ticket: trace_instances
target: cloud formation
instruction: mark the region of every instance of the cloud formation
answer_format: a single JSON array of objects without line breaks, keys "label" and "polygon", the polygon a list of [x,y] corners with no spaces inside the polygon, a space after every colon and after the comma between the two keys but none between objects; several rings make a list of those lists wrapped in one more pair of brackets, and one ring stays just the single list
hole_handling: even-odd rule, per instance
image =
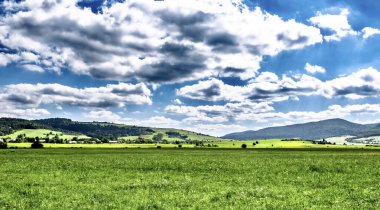
[{"label": "cloud formation", "polygon": [[378,35],[380,34],[380,30],[376,28],[368,27],[366,27],[362,29],[362,35],[364,39],[367,39],[372,36]]},{"label": "cloud formation", "polygon": [[350,13],[348,9],[341,9],[339,13],[340,14],[323,14],[320,12],[317,13],[317,15],[309,19],[309,21],[320,28],[324,29],[329,30],[333,33],[332,34],[324,36],[325,41],[339,41],[343,38],[347,36],[354,35],[358,35],[358,32],[354,31],[348,21],[348,16]]},{"label": "cloud formation", "polygon": [[352,99],[359,99],[369,97],[380,97],[380,73],[378,70],[371,67],[372,68],[363,69],[353,73],[349,75],[344,76],[325,82],[324,87],[322,93],[325,96],[330,97],[344,97]]},{"label": "cloud formation", "polygon": [[[252,109],[246,104],[234,103],[236,104],[229,104],[235,107],[233,111],[224,110],[227,107],[219,106],[199,106],[195,107],[187,106],[168,106],[166,109],[167,113],[185,116],[184,122],[208,122],[219,123],[234,122],[238,121],[240,124],[242,121],[259,123],[288,124],[336,118],[353,117],[351,116],[369,114],[371,115],[380,114],[380,104],[359,104],[342,106],[340,105],[334,105],[330,106],[325,110],[316,112],[314,111],[299,111],[279,112],[274,110],[274,108],[268,105],[266,109]],[[266,105],[260,104],[255,104],[256,107]]]},{"label": "cloud formation", "polygon": [[205,81],[201,81],[193,85],[183,87],[177,90],[177,95],[188,98],[201,100],[214,101],[243,101],[247,100],[256,101],[282,101],[294,97],[314,94],[319,89],[322,82],[315,78],[307,75],[303,75],[297,79],[284,75],[280,79],[276,74],[269,72],[263,72],[255,78],[249,81],[247,85],[243,86],[235,86],[226,84],[221,80],[213,78]]},{"label": "cloud formation", "polygon": [[320,66],[316,65],[312,65],[308,63],[305,64],[305,69],[308,73],[312,74],[321,73],[325,73],[326,71],[326,69]]},{"label": "cloud formation", "polygon": [[0,92],[0,103],[5,103],[17,107],[38,107],[42,105],[51,104],[60,105],[77,106],[87,108],[99,108],[122,107],[129,104],[135,104],[139,105],[146,104],[153,104],[150,98],[151,92],[144,84],[140,83],[135,85],[131,84],[123,83],[94,88],[81,88],[83,89],[74,88],[58,84],[42,84],[17,84],[5,86]]},{"label": "cloud formation", "polygon": [[[326,81],[322,81],[314,77],[306,75],[300,75],[296,78],[292,78],[285,75],[280,79],[276,74],[269,72],[263,72],[256,77],[249,81],[247,85],[243,86],[235,86],[226,84],[221,80],[215,78],[199,82],[193,85],[185,86],[177,90],[177,95],[188,98],[193,99],[209,101],[243,101],[247,100],[254,101],[278,102],[290,99],[295,99],[299,96],[319,95],[328,98],[336,98],[343,97],[351,99],[358,99],[370,97],[380,97],[380,72],[372,67],[367,69],[362,69],[350,74]],[[313,72],[322,71],[322,67],[307,65],[306,63],[306,68]]]},{"label": "cloud formation", "polygon": [[45,1],[32,0],[28,1],[7,1],[2,4],[5,14],[0,17],[0,39],[4,49],[0,55],[0,65],[6,65],[16,61],[24,63],[26,69],[38,72],[47,71],[59,72],[65,67],[78,74],[86,74],[97,78],[123,81],[133,78],[152,83],[161,83],[182,81],[203,78],[210,76],[234,76],[246,79],[255,76],[263,56],[273,56],[283,51],[296,49],[322,42],[322,38],[319,29],[291,20],[283,20],[277,16],[264,12],[259,8],[252,10],[245,5],[242,0],[212,0],[200,1],[192,0],[181,2],[173,0],[157,1],[144,0],[138,1],[128,0],[122,3],[101,6],[102,13],[93,13],[90,9],[79,7],[75,1]]}]

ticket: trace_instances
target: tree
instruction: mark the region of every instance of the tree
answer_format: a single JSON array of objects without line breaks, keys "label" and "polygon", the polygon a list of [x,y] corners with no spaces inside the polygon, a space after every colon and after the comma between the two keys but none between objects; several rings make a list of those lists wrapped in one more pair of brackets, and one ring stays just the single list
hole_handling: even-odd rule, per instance
[{"label": "tree", "polygon": [[43,148],[43,144],[38,141],[40,140],[36,140],[35,142],[31,144],[31,148],[36,149]]},{"label": "tree", "polygon": [[163,140],[164,135],[161,133],[157,133],[159,134],[154,135],[152,139],[154,141],[159,142]]},{"label": "tree", "polygon": [[55,143],[59,143],[59,139],[60,141],[59,137],[59,136],[60,135],[56,134],[53,139]]},{"label": "tree", "polygon": [[19,134],[16,138],[16,142],[18,142],[19,143],[24,141],[24,135],[23,134]]},{"label": "tree", "polygon": [[0,149],[7,149],[7,143],[2,141],[0,141]]},{"label": "tree", "polygon": [[247,147],[247,145],[245,144],[243,144],[242,143],[241,148],[246,149]]}]

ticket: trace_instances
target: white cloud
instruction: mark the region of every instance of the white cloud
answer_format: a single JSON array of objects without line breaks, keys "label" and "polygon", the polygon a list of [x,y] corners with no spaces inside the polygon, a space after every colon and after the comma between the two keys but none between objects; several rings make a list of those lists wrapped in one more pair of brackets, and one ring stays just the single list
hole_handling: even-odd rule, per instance
[{"label": "white cloud", "polygon": [[196,125],[189,127],[185,127],[186,130],[188,130],[205,134],[213,135],[214,136],[222,136],[229,133],[234,132],[240,132],[248,129],[247,127],[239,125],[233,124],[196,124]]},{"label": "white cloud", "polygon": [[[336,118],[345,118],[349,117],[353,119],[358,119],[365,115],[375,116],[380,115],[380,104],[359,104],[342,106],[340,105],[333,105],[324,110],[316,112],[314,111],[300,111],[280,112],[276,112],[272,107],[265,109],[262,108],[256,109],[236,103],[234,109],[221,106],[169,106],[165,109],[168,113],[183,116],[188,116],[182,122],[188,123],[202,124],[209,122],[216,123],[225,123],[235,122],[235,124],[241,124],[241,122],[253,122],[257,124],[264,123],[267,127],[269,122],[273,125],[279,125],[299,123]],[[226,119],[221,121],[213,120],[206,120],[209,119],[217,119],[219,118]]]},{"label": "white cloud", "polygon": [[91,111],[83,115],[85,118],[90,119],[95,121],[106,122],[111,122],[116,123],[121,122],[123,121],[122,117],[117,114],[114,113],[110,111],[105,110],[102,110],[98,111]]},{"label": "white cloud", "polygon": [[364,39],[366,39],[370,37],[375,35],[379,35],[380,34],[380,30],[376,28],[368,27],[366,27],[362,29],[362,35]]},{"label": "white cloud", "polygon": [[0,67],[5,66],[11,63],[19,60],[20,58],[20,56],[12,54],[7,54],[3,52],[1,52],[0,55]]},{"label": "white cloud", "polygon": [[228,103],[224,105],[214,105],[192,106],[182,106],[170,105],[165,108],[165,111],[170,114],[186,116],[186,118],[182,120],[189,123],[196,122],[207,122],[218,123],[227,122],[236,119],[237,116],[243,115],[247,115],[271,111],[274,109],[267,103],[254,103],[246,101],[247,102],[232,103]]},{"label": "white cloud", "polygon": [[326,29],[333,31],[333,34],[325,36],[323,37],[327,41],[339,41],[343,38],[347,36],[354,35],[358,35],[358,32],[354,31],[348,21],[348,16],[350,13],[348,9],[341,9],[340,13],[338,14],[323,14],[320,12],[317,13],[317,15],[309,19],[310,22],[319,27],[319,28]]},{"label": "white cloud", "polygon": [[[277,102],[287,100],[299,100],[298,96],[320,95],[329,98],[336,98],[343,97],[353,99],[358,99],[370,97],[380,97],[380,71],[371,67],[366,69],[362,69],[348,75],[336,78],[331,80],[323,81],[311,76],[301,74],[293,78],[283,75],[281,79],[275,74],[270,72],[263,72],[243,86],[235,86],[226,84],[221,80],[213,78],[205,81],[200,81],[195,84],[183,87],[177,90],[177,95],[188,98],[193,99],[209,101],[226,101],[239,102],[247,100],[254,101],[258,101]],[[306,64],[305,69],[315,72],[322,72],[324,68],[317,66],[313,66]]]},{"label": "white cloud", "polygon": [[120,107],[130,104],[142,105],[143,104],[152,104],[151,98],[151,92],[143,83],[135,84],[120,83],[118,84],[112,84],[102,87],[78,89],[58,84],[20,84],[6,85],[0,92],[0,102],[11,104],[16,107],[37,107],[44,104],[66,105],[83,107],[86,108],[97,108]]},{"label": "white cloud", "polygon": [[352,99],[359,99],[369,97],[380,97],[380,73],[378,70],[371,67],[372,68],[362,69],[349,75],[344,76],[325,82],[322,89],[320,93],[325,96],[330,98],[333,97],[344,97]]},{"label": "white cloud", "polygon": [[0,102],[1,109],[0,113],[0,117],[23,118],[21,119],[33,119],[38,118],[45,117],[50,115],[50,112],[48,110],[39,108],[21,108],[23,107],[17,108],[15,107],[3,102]]},{"label": "white cloud", "polygon": [[305,68],[305,70],[309,73],[313,74],[318,73],[324,73],[326,72],[325,68],[322,67],[317,65],[312,65],[308,63],[306,63]]},{"label": "white cloud", "polygon": [[201,81],[193,85],[183,87],[177,90],[177,95],[193,99],[212,101],[243,101],[247,100],[258,101],[280,101],[298,98],[295,96],[307,95],[311,95],[316,93],[322,83],[321,81],[313,77],[306,75],[302,75],[297,79],[283,75],[281,79],[275,74],[270,72],[263,72],[249,82],[246,86],[234,86],[226,84],[222,81],[214,78],[205,81]]},{"label": "white cloud", "polygon": [[[263,56],[273,56],[283,51],[296,49],[322,42],[320,29],[290,20],[286,21],[277,16],[264,12],[259,8],[251,10],[240,0],[211,0],[199,1],[195,0],[181,1],[172,0],[158,1],[144,0],[136,1],[128,0],[122,3],[114,3],[110,7],[102,6],[103,13],[92,13],[90,9],[77,7],[76,1],[63,1],[49,2],[32,0],[17,2],[5,2],[3,8],[7,15],[1,16],[0,37],[4,46],[19,53],[22,62],[39,66],[48,71],[60,72],[61,68],[67,68],[79,74],[87,74],[97,78],[123,81],[134,78],[153,83],[174,82],[216,76],[237,76],[243,79],[255,77]],[[0,65],[6,65],[14,61],[1,55]]]},{"label": "white cloud", "polygon": [[175,103],[173,104],[181,105],[184,103],[179,99],[175,99],[173,102]]},{"label": "white cloud", "polygon": [[126,121],[125,122],[130,125],[134,125],[147,127],[166,128],[181,128],[183,122],[162,116],[154,116],[147,119],[126,119]]},{"label": "white cloud", "polygon": [[23,68],[29,71],[40,73],[43,73],[44,71],[44,69],[39,66],[30,64],[29,64],[22,65]]}]

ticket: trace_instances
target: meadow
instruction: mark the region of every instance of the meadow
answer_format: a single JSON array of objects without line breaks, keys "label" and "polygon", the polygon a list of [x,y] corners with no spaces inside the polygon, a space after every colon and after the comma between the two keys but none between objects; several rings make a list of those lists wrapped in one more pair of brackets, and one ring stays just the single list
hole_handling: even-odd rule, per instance
[{"label": "meadow", "polygon": [[0,138],[6,138],[15,139],[20,135],[24,135],[27,137],[34,137],[32,138],[38,137],[42,139],[47,137],[46,136],[50,137],[48,138],[50,139],[54,138],[55,135],[58,135],[60,139],[66,139],[70,140],[74,138],[75,137],[82,139],[89,139],[90,137],[83,135],[77,135],[65,134],[61,132],[49,130],[47,129],[21,129],[23,130],[19,130],[11,134],[3,136],[0,136]]},{"label": "meadow", "polygon": [[378,209],[380,205],[380,150],[327,148],[259,149],[193,149],[187,148],[165,149],[104,149],[95,148],[91,149],[68,148],[66,149],[14,149],[0,150],[0,209]]}]

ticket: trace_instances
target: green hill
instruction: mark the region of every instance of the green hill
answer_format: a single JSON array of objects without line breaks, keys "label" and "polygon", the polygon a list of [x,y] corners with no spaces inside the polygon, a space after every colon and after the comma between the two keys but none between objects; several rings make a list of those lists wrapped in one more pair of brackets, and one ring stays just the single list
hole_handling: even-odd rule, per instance
[{"label": "green hill", "polygon": [[127,125],[103,122],[80,122],[62,118],[56,118],[36,120],[29,120],[10,118],[0,118],[0,138],[7,138],[16,139],[18,135],[22,134],[26,137],[38,137],[42,138],[49,134],[54,137],[57,133],[61,138],[70,140],[74,137],[83,138],[95,138],[101,140],[107,139],[108,140],[117,140],[134,141],[140,138],[147,141],[151,140],[160,133],[162,139],[170,142],[175,141],[195,140],[200,141],[221,141],[222,139],[215,137],[185,130],[166,128],[153,128]]}]

